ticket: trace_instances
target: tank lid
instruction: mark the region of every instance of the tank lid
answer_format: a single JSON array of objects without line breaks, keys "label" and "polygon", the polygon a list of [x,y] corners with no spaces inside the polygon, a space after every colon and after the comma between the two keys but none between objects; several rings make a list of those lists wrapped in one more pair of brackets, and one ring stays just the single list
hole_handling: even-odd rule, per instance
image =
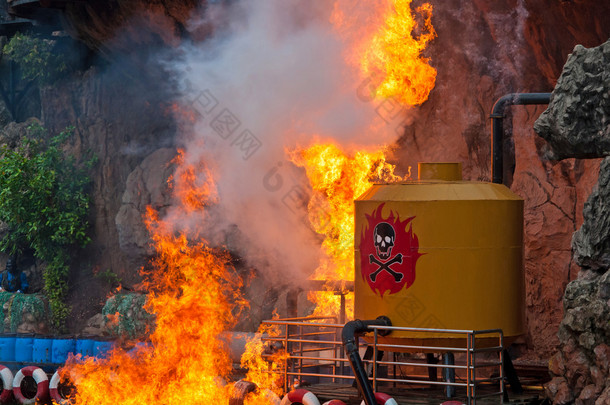
[{"label": "tank lid", "polygon": [[462,180],[462,164],[458,162],[420,162],[418,165],[418,180],[433,180],[454,181],[458,181]]}]

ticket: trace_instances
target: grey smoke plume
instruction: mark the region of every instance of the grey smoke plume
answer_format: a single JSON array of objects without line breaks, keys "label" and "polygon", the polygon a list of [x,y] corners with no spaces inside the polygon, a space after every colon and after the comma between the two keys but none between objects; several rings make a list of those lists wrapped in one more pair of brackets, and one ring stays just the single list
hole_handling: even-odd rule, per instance
[{"label": "grey smoke plume", "polygon": [[217,188],[218,202],[206,220],[206,237],[213,243],[225,243],[259,270],[270,270],[279,280],[302,279],[317,267],[320,251],[320,240],[309,227],[306,207],[309,190],[303,173],[286,160],[286,150],[309,145],[314,139],[329,140],[347,146],[378,146],[391,142],[396,136],[394,129],[383,122],[374,107],[358,93],[361,80],[353,67],[347,65],[344,58],[345,44],[329,22],[333,4],[325,0],[306,1],[286,0],[248,0],[235,3],[231,6],[211,5],[205,19],[193,20],[193,27],[222,22],[213,38],[184,47],[184,60],[173,65],[173,71],[184,83],[184,102],[195,111],[196,121],[192,133],[184,134],[187,159],[195,161],[203,159],[211,170]]}]

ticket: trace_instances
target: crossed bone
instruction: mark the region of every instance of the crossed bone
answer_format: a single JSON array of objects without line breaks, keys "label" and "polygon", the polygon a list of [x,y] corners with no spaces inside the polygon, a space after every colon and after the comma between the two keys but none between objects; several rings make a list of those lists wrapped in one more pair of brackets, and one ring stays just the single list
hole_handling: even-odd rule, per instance
[{"label": "crossed bone", "polygon": [[390,274],[393,276],[396,282],[400,282],[404,275],[401,273],[393,271],[390,266],[396,263],[402,263],[403,255],[399,252],[395,257],[391,259],[384,263],[378,260],[373,254],[369,254],[369,264],[376,264],[379,266],[377,270],[369,275],[372,282],[375,282],[377,276],[382,270],[386,270]]}]

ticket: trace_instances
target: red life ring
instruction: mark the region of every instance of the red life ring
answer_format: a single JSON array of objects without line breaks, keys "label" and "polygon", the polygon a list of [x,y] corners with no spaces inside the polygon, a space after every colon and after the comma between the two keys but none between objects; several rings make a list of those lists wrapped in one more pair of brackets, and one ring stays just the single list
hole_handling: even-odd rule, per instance
[{"label": "red life ring", "polygon": [[12,393],[13,381],[13,376],[11,371],[6,367],[0,364],[0,377],[2,381],[3,386],[0,395],[0,403],[7,403],[11,400],[13,392]]},{"label": "red life ring", "polygon": [[[45,372],[37,366],[27,366],[18,371],[13,380],[13,394],[20,404],[34,404],[38,401],[44,401],[48,399],[49,395],[49,381]],[[33,377],[37,385],[37,390],[36,395],[32,398],[26,398],[21,391],[21,383],[25,377]]]},{"label": "red life ring", "polygon": [[305,405],[320,405],[320,403],[316,396],[311,392],[304,389],[297,389],[292,391],[285,395],[282,400],[281,405],[286,405],[295,403],[299,403]]},{"label": "red life ring", "polygon": [[[390,396],[384,393],[375,392],[375,398],[378,405],[397,405],[397,402]],[[365,405],[365,401],[362,401],[361,405]]]},{"label": "red life ring", "polygon": [[331,400],[329,401],[328,401],[321,405],[346,405],[343,401],[339,400]]},{"label": "red life ring", "polygon": [[51,399],[60,405],[65,405],[70,404],[69,400],[63,397],[59,390],[59,386],[61,378],[58,370],[53,375],[50,381],[49,387],[49,391]]}]

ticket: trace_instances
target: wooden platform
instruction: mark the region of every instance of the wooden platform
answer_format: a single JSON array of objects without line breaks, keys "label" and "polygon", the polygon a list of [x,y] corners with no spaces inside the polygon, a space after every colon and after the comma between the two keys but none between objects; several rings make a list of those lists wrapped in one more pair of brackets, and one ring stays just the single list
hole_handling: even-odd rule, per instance
[{"label": "wooden platform", "polygon": [[[386,393],[392,396],[399,405],[439,405],[446,401],[453,400],[461,401],[467,403],[466,393],[458,389],[455,397],[449,399],[445,397],[444,392],[439,386],[412,386],[394,387],[388,386],[386,387],[379,387],[378,391]],[[305,387],[303,387],[315,394],[321,403],[334,399],[341,400],[349,405],[360,405],[362,399],[359,395],[358,390],[350,385],[340,384],[318,384]],[[514,395],[509,392],[509,402],[502,402],[499,397],[491,397],[478,399],[476,403],[482,405],[510,404],[529,405],[537,405],[542,403],[541,390],[532,390],[530,389],[519,395]],[[478,388],[480,393],[492,392],[491,389],[482,388]]]}]

